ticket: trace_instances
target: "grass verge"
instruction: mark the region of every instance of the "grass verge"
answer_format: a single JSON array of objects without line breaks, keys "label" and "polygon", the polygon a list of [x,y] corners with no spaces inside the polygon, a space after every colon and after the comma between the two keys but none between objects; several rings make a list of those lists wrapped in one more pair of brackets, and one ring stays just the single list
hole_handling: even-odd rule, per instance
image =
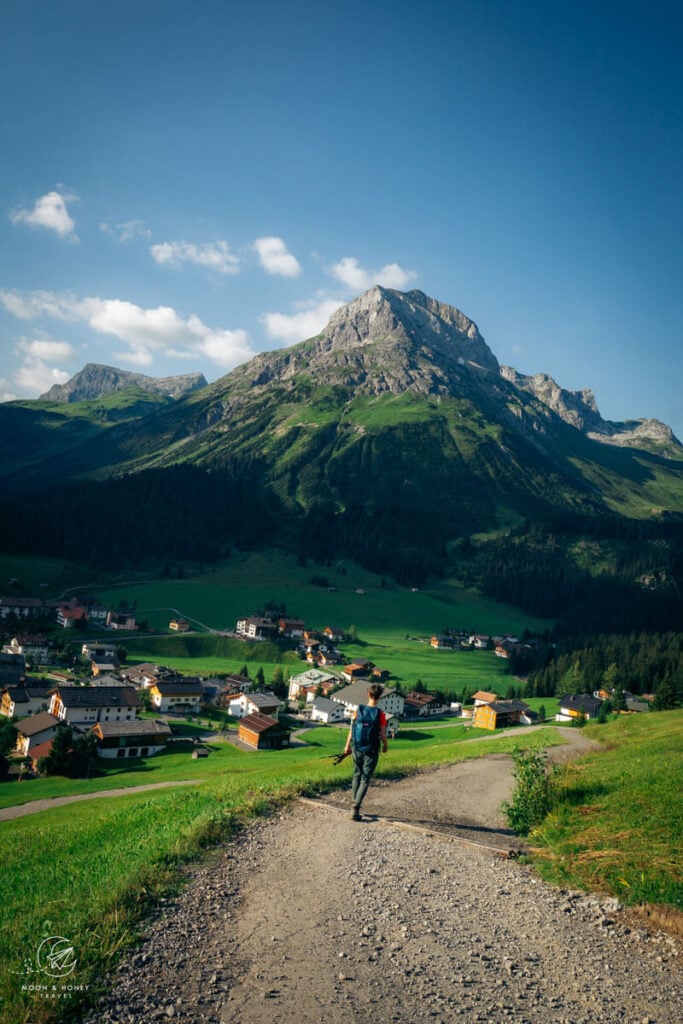
[{"label": "grass verge", "polygon": [[542,875],[552,882],[617,895],[625,904],[662,904],[683,913],[683,831],[683,710],[623,716],[603,726],[587,726],[584,734],[602,742],[604,749],[563,767],[556,780],[557,800],[554,810],[532,835],[535,862]]}]

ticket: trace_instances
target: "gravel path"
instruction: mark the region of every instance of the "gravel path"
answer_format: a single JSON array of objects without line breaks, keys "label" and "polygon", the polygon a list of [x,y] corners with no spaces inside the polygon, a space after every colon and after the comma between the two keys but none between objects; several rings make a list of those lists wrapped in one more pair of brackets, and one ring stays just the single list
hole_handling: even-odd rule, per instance
[{"label": "gravel path", "polygon": [[[256,823],[239,838],[188,871],[189,883],[181,895],[162,906],[151,920],[144,943],[123,962],[111,978],[111,991],[81,1024],[152,1024],[157,1021],[199,1024],[444,1024],[455,1021],[497,1024],[682,1024],[683,964],[675,941],[630,924],[616,901],[551,888],[535,877],[529,867],[431,828],[445,823],[505,848],[511,838],[497,812],[500,801],[510,790],[510,760],[496,755],[370,788],[360,824],[350,820],[347,795],[343,808],[334,800],[297,802],[290,811]],[[409,831],[391,819],[412,823]]]}]

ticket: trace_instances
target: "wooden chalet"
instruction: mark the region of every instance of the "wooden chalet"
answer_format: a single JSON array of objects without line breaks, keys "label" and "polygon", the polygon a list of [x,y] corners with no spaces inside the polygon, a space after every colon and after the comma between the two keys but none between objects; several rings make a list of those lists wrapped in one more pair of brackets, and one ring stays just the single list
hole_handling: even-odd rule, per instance
[{"label": "wooden chalet", "polygon": [[255,712],[242,717],[238,727],[238,739],[254,749],[263,750],[278,750],[289,746],[290,740],[290,730],[275,719],[261,713]]},{"label": "wooden chalet", "polygon": [[503,728],[519,724],[523,717],[527,717],[530,712],[530,707],[522,700],[497,700],[486,704],[482,703],[475,706],[473,713],[473,727],[491,730]]}]

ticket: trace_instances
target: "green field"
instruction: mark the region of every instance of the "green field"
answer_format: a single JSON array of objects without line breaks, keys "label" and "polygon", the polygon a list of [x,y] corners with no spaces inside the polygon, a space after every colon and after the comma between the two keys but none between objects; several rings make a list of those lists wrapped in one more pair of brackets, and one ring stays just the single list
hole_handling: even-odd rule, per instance
[{"label": "green field", "polygon": [[[522,633],[525,628],[539,632],[553,624],[528,617],[516,609],[485,599],[453,582],[439,582],[416,593],[405,587],[381,586],[381,579],[354,565],[344,564],[344,575],[334,568],[303,567],[287,556],[273,552],[238,556],[221,568],[188,579],[124,585],[98,590],[100,600],[114,604],[125,601],[134,606],[139,619],[148,621],[150,628],[166,632],[170,618],[182,614],[200,631],[232,629],[238,617],[252,614],[270,602],[285,605],[289,615],[303,618],[310,627],[320,629],[328,625],[357,631],[358,642],[341,645],[346,657],[363,657],[388,670],[408,690],[421,678],[425,685],[453,694],[485,688],[504,693],[511,681],[504,661],[487,652],[454,652],[436,650],[414,638],[424,639],[447,628],[464,628],[481,633]],[[199,638],[173,637],[166,640],[122,639],[132,660],[160,660],[186,672],[235,672],[245,662],[263,666],[267,680],[279,663],[293,674],[306,666],[268,644],[261,645],[216,639],[213,647]],[[325,576],[333,590],[310,583],[315,576]]]}]

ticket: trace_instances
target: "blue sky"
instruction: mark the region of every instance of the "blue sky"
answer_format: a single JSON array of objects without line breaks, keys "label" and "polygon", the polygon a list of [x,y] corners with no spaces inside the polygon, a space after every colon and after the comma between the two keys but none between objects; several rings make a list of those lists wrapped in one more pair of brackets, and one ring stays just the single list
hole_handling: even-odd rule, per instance
[{"label": "blue sky", "polygon": [[498,359],[525,373],[547,372],[566,388],[592,387],[605,418],[655,417],[667,421],[683,439],[682,355],[683,201],[683,9],[675,2],[445,0],[314,3],[147,0],[4,0],[0,8],[0,187],[0,397],[34,397],[92,360],[157,376],[200,370],[212,381],[255,352],[294,343],[319,331],[335,308],[377,282],[404,290],[417,287],[473,317]]}]

